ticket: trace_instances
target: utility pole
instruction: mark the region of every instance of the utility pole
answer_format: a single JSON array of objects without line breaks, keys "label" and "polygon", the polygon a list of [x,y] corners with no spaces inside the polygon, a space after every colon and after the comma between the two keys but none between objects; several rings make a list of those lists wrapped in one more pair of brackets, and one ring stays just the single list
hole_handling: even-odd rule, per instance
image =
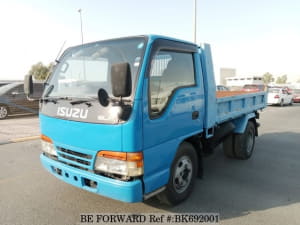
[{"label": "utility pole", "polygon": [[[83,46],[83,30],[82,26],[83,28],[82,23],[82,16],[81,12],[82,14],[82,9],[79,9],[78,11],[80,15],[80,19],[81,31],[81,43]],[[86,65],[84,57],[82,61],[83,65],[83,79],[86,80]]]},{"label": "utility pole", "polygon": [[196,45],[197,39],[197,0],[194,0],[194,16],[193,20],[194,28],[194,36],[193,34],[194,38],[194,42]]},{"label": "utility pole", "polygon": [[80,19],[81,31],[81,42],[83,45],[83,34],[82,21],[82,13],[81,15],[82,9],[79,9],[78,11],[80,15]]}]

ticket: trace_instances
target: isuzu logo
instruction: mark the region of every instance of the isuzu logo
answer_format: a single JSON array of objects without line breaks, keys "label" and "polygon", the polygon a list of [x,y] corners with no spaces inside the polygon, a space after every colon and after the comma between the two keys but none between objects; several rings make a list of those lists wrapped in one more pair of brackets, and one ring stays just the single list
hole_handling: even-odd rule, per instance
[{"label": "isuzu logo", "polygon": [[73,108],[62,107],[58,107],[57,110],[57,115],[59,116],[73,118],[77,118],[86,119],[88,114],[88,110],[87,109]]}]

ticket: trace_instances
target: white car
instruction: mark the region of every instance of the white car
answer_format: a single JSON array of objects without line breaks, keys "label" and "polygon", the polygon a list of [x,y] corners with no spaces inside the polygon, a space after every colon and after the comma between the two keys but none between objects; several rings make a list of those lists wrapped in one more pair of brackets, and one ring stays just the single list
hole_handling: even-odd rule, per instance
[{"label": "white car", "polygon": [[267,104],[270,105],[278,105],[282,106],[286,104],[290,104],[290,106],[293,102],[293,98],[292,94],[287,91],[287,89],[283,88],[269,88],[268,93]]}]

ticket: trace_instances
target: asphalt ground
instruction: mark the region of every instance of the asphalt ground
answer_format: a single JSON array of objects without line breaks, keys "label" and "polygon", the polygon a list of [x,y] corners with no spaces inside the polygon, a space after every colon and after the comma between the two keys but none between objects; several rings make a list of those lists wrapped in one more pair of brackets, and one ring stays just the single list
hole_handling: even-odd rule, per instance
[{"label": "asphalt ground", "polygon": [[240,224],[254,225],[259,224],[274,225],[283,224],[296,225],[300,224],[300,134],[300,104],[294,104],[294,106],[280,107],[269,107],[261,113],[259,136],[256,140],[255,152],[249,160],[243,161],[226,158],[219,147],[214,154],[204,159],[204,177],[196,181],[195,189],[188,200],[177,206],[171,207],[163,205],[154,198],[150,199],[143,203],[128,204],[106,198],[71,186],[57,179],[43,169],[39,161],[40,144],[37,140],[0,145],[0,225],[21,224],[31,225],[52,224],[80,224],[80,214],[87,213],[160,213],[211,212],[220,213],[221,219],[221,224],[229,224],[233,225]]},{"label": "asphalt ground", "polygon": [[40,136],[39,121],[37,116],[29,115],[24,116],[23,114],[23,116],[19,116],[9,117],[10,118],[4,120],[0,120],[0,145],[3,144],[30,140],[39,138]]}]

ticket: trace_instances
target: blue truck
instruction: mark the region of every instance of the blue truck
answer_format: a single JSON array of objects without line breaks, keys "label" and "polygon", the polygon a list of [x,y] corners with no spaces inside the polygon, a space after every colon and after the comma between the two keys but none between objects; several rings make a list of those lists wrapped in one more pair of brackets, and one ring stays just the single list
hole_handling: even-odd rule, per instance
[{"label": "blue truck", "polygon": [[[266,93],[216,92],[210,46],[205,44],[199,46],[193,43],[157,35],[145,35],[94,42],[69,48],[60,57],[52,73],[46,81],[43,96],[40,100],[40,122],[42,149],[40,160],[46,170],[64,182],[97,194],[125,202],[140,202],[156,195],[164,203],[175,205],[187,199],[193,188],[196,178],[201,177],[203,173],[202,161],[205,156],[211,154],[217,145],[222,143],[225,155],[232,158],[247,159],[252,155],[259,125],[257,121],[259,115],[258,111],[266,107]],[[24,91],[30,96],[33,90],[32,76],[26,75]]]}]

